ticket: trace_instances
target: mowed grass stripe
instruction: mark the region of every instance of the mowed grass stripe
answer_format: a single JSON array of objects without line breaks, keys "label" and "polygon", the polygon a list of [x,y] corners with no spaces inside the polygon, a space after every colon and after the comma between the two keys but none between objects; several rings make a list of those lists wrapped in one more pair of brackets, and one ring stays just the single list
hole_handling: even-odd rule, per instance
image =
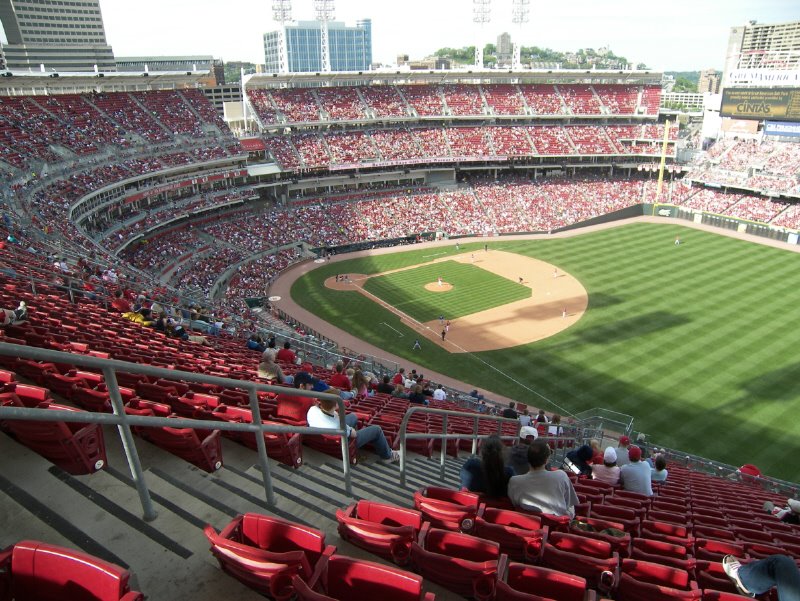
[{"label": "mowed grass stripe", "polygon": [[[800,482],[800,466],[790,459],[800,453],[800,420],[794,419],[800,409],[800,361],[797,357],[796,333],[800,320],[797,286],[800,281],[800,257],[794,253],[669,224],[633,224],[568,239],[493,242],[490,248],[514,252],[548,262],[578,278],[589,293],[589,310],[577,324],[549,339],[509,349],[470,355],[451,355],[436,347],[416,352],[390,331],[374,333],[383,312],[352,305],[343,293],[334,300],[330,290],[317,299],[319,284],[292,289],[294,298],[309,309],[342,326],[373,330],[371,342],[407,358],[414,366],[435,369],[476,385],[552,411],[528,386],[572,413],[599,406],[634,415],[636,428],[650,433],[652,441],[736,465],[753,461],[770,475]],[[392,255],[394,264],[413,265],[431,261],[430,249]],[[375,256],[367,266],[372,271],[349,269],[354,273],[379,273],[390,268]],[[477,360],[483,360],[525,384],[521,387]],[[434,252],[455,252],[447,243]],[[673,246],[676,234],[683,240],[679,247]],[[307,290],[308,299],[295,293]]]},{"label": "mowed grass stripe", "polygon": [[[434,264],[369,278],[363,288],[421,323],[434,320],[441,316],[451,320],[529,297],[532,293],[529,288],[475,266],[454,261],[446,261]],[[451,290],[442,292],[438,290],[438,277],[452,286]],[[427,284],[433,284],[437,289],[432,291],[424,289]]]}]

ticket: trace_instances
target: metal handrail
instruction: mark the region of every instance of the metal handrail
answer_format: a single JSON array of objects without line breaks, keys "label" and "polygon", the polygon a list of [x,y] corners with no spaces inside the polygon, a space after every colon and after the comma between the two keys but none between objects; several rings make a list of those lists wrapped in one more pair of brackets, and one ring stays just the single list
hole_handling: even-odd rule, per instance
[{"label": "metal handrail", "polygon": [[[103,374],[114,414],[66,411],[0,406],[0,419],[16,419],[94,423],[117,426],[143,509],[143,516],[146,521],[155,519],[157,514],[152,504],[130,426],[172,427],[260,433],[264,432],[287,433],[328,434],[340,436],[344,478],[346,495],[352,496],[349,450],[344,403],[340,396],[292,388],[292,395],[337,401],[340,428],[336,429],[266,424],[262,423],[257,391],[286,393],[286,387],[182,371],[33,347],[0,342],[0,355],[29,358],[34,360],[49,361],[100,370]],[[252,424],[209,421],[184,418],[169,418],[126,415],[116,376],[117,371],[140,374],[173,380],[181,380],[211,384],[228,388],[238,388],[248,391]],[[276,503],[263,435],[255,435],[267,506],[273,507]]]},{"label": "metal handrail", "polygon": [[[491,435],[477,434],[479,420],[486,420],[498,422],[497,429],[497,435],[506,440],[518,440],[521,425],[518,419],[492,415],[468,413],[460,411],[440,409],[423,406],[415,406],[408,408],[401,422],[399,434],[400,464],[400,486],[406,486],[406,440],[431,439],[445,441],[453,439],[472,439],[472,455],[477,454],[477,443],[479,439],[484,439]],[[418,432],[407,433],[407,427],[411,416],[420,412],[443,416],[442,433]],[[472,419],[473,429],[472,433],[447,434],[448,416]],[[440,479],[445,480],[446,441],[441,445],[439,463]],[[502,423],[513,423],[517,426],[514,435],[502,435]],[[577,439],[564,435],[557,437],[540,437],[540,439],[566,441]],[[562,426],[562,428],[569,428],[569,426]]]}]

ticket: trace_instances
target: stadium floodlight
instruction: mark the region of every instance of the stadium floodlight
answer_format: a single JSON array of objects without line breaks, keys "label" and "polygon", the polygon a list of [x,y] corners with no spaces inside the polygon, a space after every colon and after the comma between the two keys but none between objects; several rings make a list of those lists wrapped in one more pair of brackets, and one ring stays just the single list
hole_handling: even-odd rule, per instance
[{"label": "stadium floodlight", "polygon": [[[491,0],[473,0],[473,22],[481,26],[481,30],[483,25],[490,22],[491,18]],[[479,41],[475,46],[475,67],[478,69],[483,69],[483,42],[479,40]]]},{"label": "stadium floodlight", "polygon": [[289,70],[288,63],[288,55],[285,28],[285,23],[292,21],[292,10],[291,0],[272,0],[273,20],[280,24],[280,28],[278,34],[278,45],[279,71],[286,74]]},{"label": "stadium floodlight", "polygon": [[[530,0],[512,0],[512,22],[520,26],[520,35],[522,31],[523,25],[529,22],[530,6]],[[518,40],[513,43],[512,70],[517,70],[521,69],[521,42]]]},{"label": "stadium floodlight", "polygon": [[314,0],[315,11],[317,20],[320,22],[321,41],[321,71],[326,72],[331,72],[330,49],[328,35],[328,22],[335,18],[335,13],[334,0]]}]

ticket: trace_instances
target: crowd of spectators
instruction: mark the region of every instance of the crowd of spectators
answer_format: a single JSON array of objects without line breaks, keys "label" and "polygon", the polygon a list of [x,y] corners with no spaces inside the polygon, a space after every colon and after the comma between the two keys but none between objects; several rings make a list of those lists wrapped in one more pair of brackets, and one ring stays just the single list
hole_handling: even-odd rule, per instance
[{"label": "crowd of spectators", "polygon": [[[406,127],[350,132],[306,133],[283,136],[269,136],[265,138],[266,146],[274,158],[284,169],[317,168],[350,163],[415,159],[472,157],[477,156],[603,154],[660,154],[664,125],[644,125],[494,126]],[[674,154],[674,144],[669,144],[668,153]]]}]

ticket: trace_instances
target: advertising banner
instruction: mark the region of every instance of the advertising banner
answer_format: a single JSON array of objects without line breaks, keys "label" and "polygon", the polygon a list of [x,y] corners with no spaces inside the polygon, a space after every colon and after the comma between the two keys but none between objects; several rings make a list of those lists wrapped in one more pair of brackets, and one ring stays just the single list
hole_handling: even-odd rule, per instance
[{"label": "advertising banner", "polygon": [[728,88],[723,91],[720,115],[724,117],[731,117],[739,119],[780,119],[792,121],[800,121],[800,89],[752,88],[744,89]]},{"label": "advertising banner", "polygon": [[758,121],[741,119],[723,118],[721,127],[722,131],[729,133],[756,134],[758,130]]},{"label": "advertising banner", "polygon": [[800,137],[800,123],[795,123],[776,121],[768,121],[765,123],[764,134],[769,135],[787,137]]}]

